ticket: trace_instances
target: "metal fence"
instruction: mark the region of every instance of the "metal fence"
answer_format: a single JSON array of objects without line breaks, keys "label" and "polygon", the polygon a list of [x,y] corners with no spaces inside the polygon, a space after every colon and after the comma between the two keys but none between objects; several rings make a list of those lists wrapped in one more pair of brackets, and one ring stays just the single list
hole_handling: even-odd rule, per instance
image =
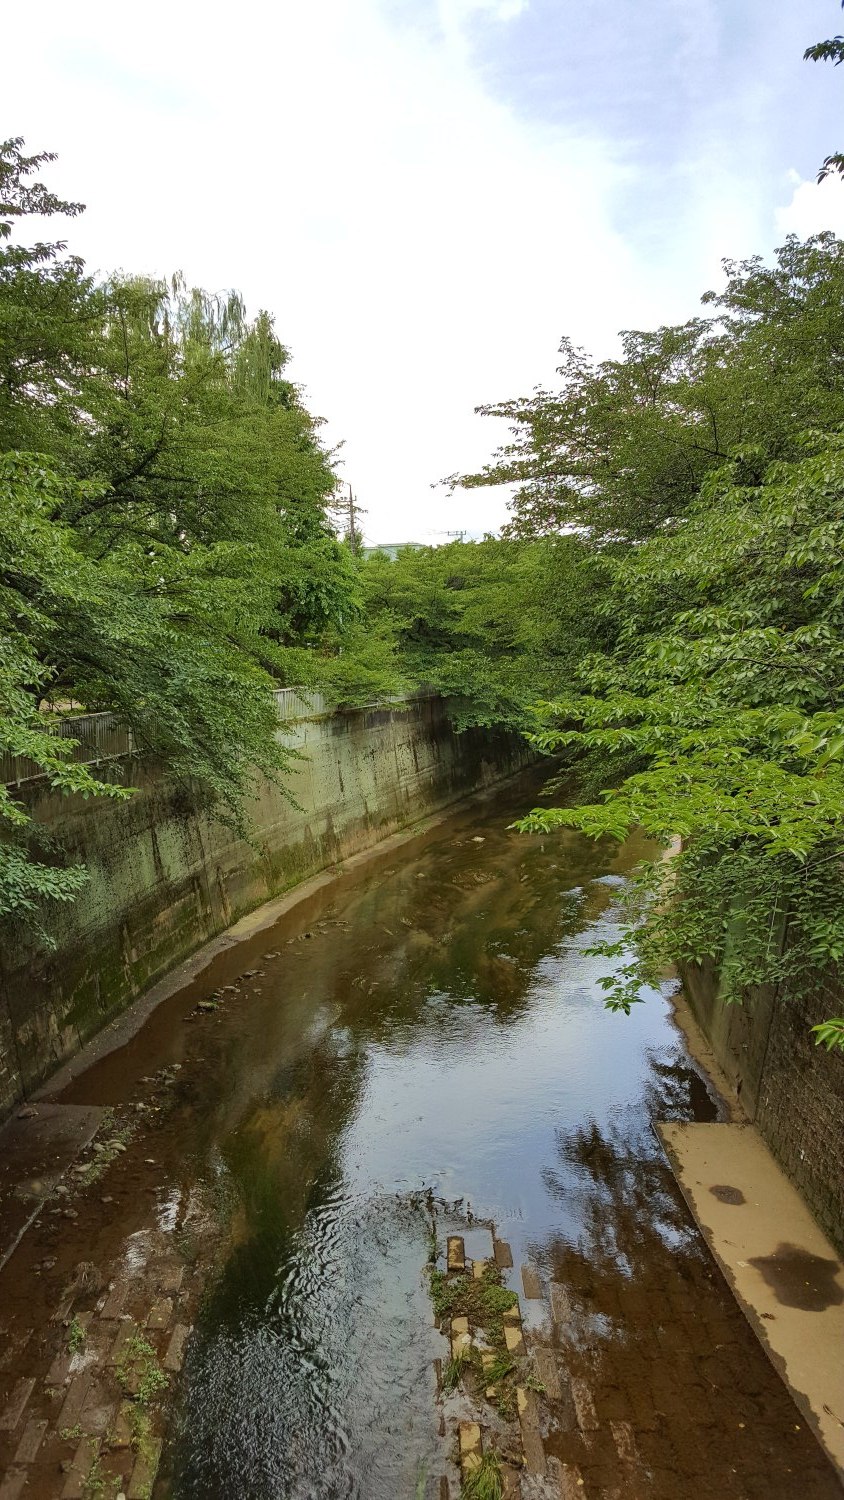
[{"label": "metal fence", "polygon": [[[78,763],[94,765],[136,752],[137,746],[131,729],[111,712],[78,715],[56,721],[51,730],[56,736],[77,741],[69,759]],[[332,706],[321,693],[301,687],[279,688],[273,692],[280,722],[293,722],[314,718],[332,712]],[[27,757],[0,752],[0,785],[12,785],[44,775],[43,769]]]}]

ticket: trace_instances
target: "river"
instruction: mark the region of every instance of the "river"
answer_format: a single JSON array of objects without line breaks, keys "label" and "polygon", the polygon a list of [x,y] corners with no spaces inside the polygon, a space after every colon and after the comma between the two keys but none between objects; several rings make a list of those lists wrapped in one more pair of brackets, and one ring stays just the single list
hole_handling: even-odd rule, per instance
[{"label": "river", "polygon": [[[433,1218],[440,1240],[452,1223],[480,1245],[491,1224],[513,1252],[509,1282],[521,1293],[520,1266],[534,1267],[546,1299],[526,1305],[526,1320],[540,1331],[554,1293],[576,1306],[578,1335],[565,1349],[553,1329],[549,1335],[564,1372],[588,1379],[596,1414],[593,1432],[551,1402],[544,1426],[551,1476],[576,1463],[587,1500],[600,1496],[826,1497],[839,1493],[836,1481],[726,1288],[675,1186],[651,1126],[654,1119],[715,1119],[720,1103],[686,1051],[666,992],[648,991],[629,1017],[607,1013],[598,981],[607,961],[583,955],[584,945],[617,933],[619,889],[645,848],[592,842],[574,833],[525,838],[507,825],[537,798],[534,772],[461,809],[400,850],[363,862],[239,947],[222,954],[184,991],[159,1007],[134,1038],[73,1080],[62,1099],[119,1106],[143,1101],[160,1070],[169,1069],[167,1100],[135,1154],[125,1223],[92,1230],[96,1253],[129,1256],[149,1215],[187,1240],[185,1205],[200,1198],[215,1227],[201,1254],[209,1276],[189,1350],[157,1493],[178,1500],[401,1500],[436,1495],[450,1469],[453,1433],[443,1427],[433,1371],[445,1343],[434,1327],[425,1274]],[[636,1440],[641,1490],[624,1483],[618,1424]],[[529,1495],[562,1494],[545,1479]]]}]

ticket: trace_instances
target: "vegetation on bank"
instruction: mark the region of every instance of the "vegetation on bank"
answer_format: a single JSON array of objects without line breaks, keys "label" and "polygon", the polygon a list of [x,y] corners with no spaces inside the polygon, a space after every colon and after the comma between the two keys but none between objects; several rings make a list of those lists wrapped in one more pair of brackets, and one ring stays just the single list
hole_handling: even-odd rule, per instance
[{"label": "vegetation on bank", "polygon": [[[98,283],[62,241],[31,241],[26,232],[31,216],[77,215],[82,205],[61,201],[37,179],[49,155],[25,156],[21,139],[11,139],[0,151],[0,749],[33,759],[57,788],[87,795],[126,796],[124,789],[69,761],[71,743],[48,732],[70,703],[113,711],[192,793],[236,818],[256,775],[280,777],[287,763],[269,690],[275,682],[301,681],[312,650],[356,610],[358,583],[352,558],[331,530],[328,511],[336,484],[332,458],[320,441],[319,425],[286,375],[289,355],[265,312],[250,320],[239,295],[212,296],[175,277],[169,282],[120,274]],[[44,898],[71,899],[85,875],[39,854],[23,803],[0,789],[0,912],[37,910]]]},{"label": "vegetation on bank", "polygon": [[[601,587],[591,593],[595,613],[611,636],[580,657],[569,682],[537,708],[536,742],[591,768],[591,781],[607,789],[572,808],[535,810],[521,825],[534,832],[564,825],[619,838],[639,826],[666,846],[679,835],[681,851],[646,868],[633,890],[626,942],[606,952],[617,958],[632,945],[633,957],[610,984],[609,1004],[629,1010],[643,981],[675,960],[714,962],[725,1001],[740,1000],[751,984],[785,984],[791,995],[841,977],[843,942],[844,722],[841,713],[844,660],[844,245],[826,233],[803,244],[790,238],[770,267],[757,259],[727,267],[726,291],[703,299],[713,313],[681,327],[625,336],[623,359],[595,366],[564,346],[563,389],[495,409],[514,423],[514,441],[473,484],[508,478],[517,483],[513,529],[522,536],[573,527],[588,549],[587,577],[600,569]],[[844,1021],[831,1021],[817,1032],[825,1046],[844,1046]]]},{"label": "vegetation on bank", "polygon": [[[534,831],[566,826],[619,839],[637,825],[665,845],[679,834],[683,850],[647,868],[633,889],[627,943],[633,956],[609,989],[608,1003],[628,1010],[643,980],[671,960],[713,961],[726,1000],[740,1000],[751,984],[816,985],[819,974],[839,980],[844,959],[844,717],[844,245],[830,234],[786,242],[773,261],[727,262],[724,289],[704,295],[701,315],[679,326],[623,333],[619,358],[597,362],[563,339],[559,387],[485,409],[509,421],[512,437],[484,470],[451,481],[464,486],[511,485],[511,521],[500,538],[365,557],[335,534],[336,462],[286,370],[290,358],[265,311],[250,319],[240,298],[126,274],[97,281],[61,241],[25,243],[28,218],[79,213],[37,181],[48,156],[26,156],[17,138],[0,146],[0,749],[32,758],[60,791],[125,798],[127,789],[68,759],[70,744],[49,731],[71,703],[113,711],[191,792],[236,820],[255,776],[285,777],[270,687],[280,682],[318,685],[337,702],[355,704],[425,687],[445,695],[456,723],[512,726],[559,755],[580,788],[580,805],[533,811],[521,826]],[[40,848],[22,801],[0,788],[0,912],[38,911],[45,899],[71,900],[85,876]],[[831,1021],[817,1039],[844,1047],[844,1021]]]}]

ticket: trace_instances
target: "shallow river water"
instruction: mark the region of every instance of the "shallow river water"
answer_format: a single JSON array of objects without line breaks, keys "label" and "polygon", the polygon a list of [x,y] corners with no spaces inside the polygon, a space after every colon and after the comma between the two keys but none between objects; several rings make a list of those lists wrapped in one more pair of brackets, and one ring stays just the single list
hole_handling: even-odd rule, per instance
[{"label": "shallow river water", "polygon": [[[686,1053],[666,996],[651,991],[628,1019],[605,1011],[598,979],[607,961],[584,957],[583,946],[616,930],[618,888],[644,849],[593,843],[575,834],[525,838],[507,827],[538,795],[533,774],[460,811],[416,840],[343,876],[245,944],[220,956],[186,991],[158,1008],[133,1040],[76,1079],[62,1097],[75,1102],[120,1103],[157,1068],[179,1061],[178,1081],[145,1170],[163,1218],[200,1185],[220,1222],[218,1262],[190,1347],[163,1492],[179,1500],[405,1500],[436,1492],[452,1437],[440,1432],[433,1364],[444,1343],[433,1327],[425,1275],[433,1211],[441,1232],[452,1216],[492,1222],[514,1256],[513,1287],[524,1262],[578,1303],[586,1322],[582,1352],[601,1423],[623,1420],[635,1431],[653,1496],[832,1496],[838,1486],[724,1285],[675,1187],[651,1127],[655,1118],[717,1118],[718,1103]],[[548,1436],[548,1451],[587,1474],[587,1496],[619,1493],[609,1451],[565,1421]],[[197,1001],[249,970],[218,1010],[190,1015]]]}]

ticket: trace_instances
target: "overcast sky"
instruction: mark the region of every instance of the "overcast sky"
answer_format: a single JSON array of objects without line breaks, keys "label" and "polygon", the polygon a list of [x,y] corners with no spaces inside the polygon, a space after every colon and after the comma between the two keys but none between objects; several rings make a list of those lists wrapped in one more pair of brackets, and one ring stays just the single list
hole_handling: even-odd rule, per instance
[{"label": "overcast sky", "polygon": [[344,441],[344,470],[368,510],[364,528],[370,540],[440,540],[446,530],[494,530],[504,518],[504,497],[491,491],[449,494],[430,486],[444,475],[483,463],[503,433],[473,407],[553,382],[557,344],[565,332],[600,355],[612,352],[617,329],[680,320],[697,312],[699,293],[718,282],[721,257],[770,252],[788,230],[844,229],[844,189],[813,183],[822,156],[844,146],[844,70],[801,61],[805,46],[841,28],[837,0],[279,0],[193,1],[42,0],[4,12],[3,134],[25,134],[29,148],[59,151],[49,182],[89,208],[67,231],[71,244],[97,269],[184,273],[210,290],[238,286],[252,309],[270,308],[312,409],[326,417],[331,442]]}]

